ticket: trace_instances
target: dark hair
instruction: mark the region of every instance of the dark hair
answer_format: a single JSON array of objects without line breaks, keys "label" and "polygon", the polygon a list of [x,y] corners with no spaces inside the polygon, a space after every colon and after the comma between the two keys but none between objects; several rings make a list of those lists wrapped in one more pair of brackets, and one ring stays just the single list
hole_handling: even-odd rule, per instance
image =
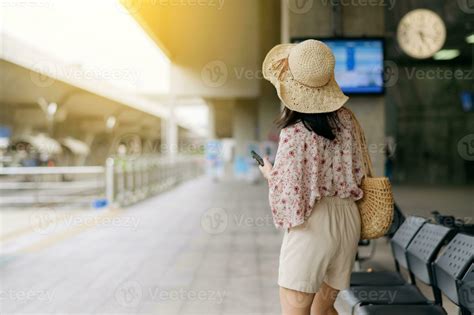
[{"label": "dark hair", "polygon": [[340,123],[338,116],[337,111],[326,113],[309,113],[311,114],[305,113],[297,112],[284,107],[279,118],[275,122],[278,127],[282,129],[289,126],[293,125],[301,121],[308,130],[314,132],[318,135],[330,140],[334,140],[336,137],[334,130]]}]

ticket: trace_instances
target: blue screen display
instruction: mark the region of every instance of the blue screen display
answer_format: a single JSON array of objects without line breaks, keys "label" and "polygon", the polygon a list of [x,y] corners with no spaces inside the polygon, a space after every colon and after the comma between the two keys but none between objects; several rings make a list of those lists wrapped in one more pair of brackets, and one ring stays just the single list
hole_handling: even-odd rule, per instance
[{"label": "blue screen display", "polygon": [[335,74],[336,80],[341,87],[344,93],[353,94],[372,94],[370,93],[378,94],[384,92],[383,83],[384,60],[383,43],[381,40],[321,40],[331,48],[335,56],[336,60]]},{"label": "blue screen display", "polygon": [[[384,45],[382,40],[378,39],[317,39],[328,45],[332,50],[336,58],[335,77],[343,92],[347,94],[382,94],[384,90],[383,74],[384,68]],[[303,40],[294,40],[295,44]]]},{"label": "blue screen display", "polygon": [[461,94],[461,97],[462,107],[465,112],[474,112],[474,92],[463,91]]}]

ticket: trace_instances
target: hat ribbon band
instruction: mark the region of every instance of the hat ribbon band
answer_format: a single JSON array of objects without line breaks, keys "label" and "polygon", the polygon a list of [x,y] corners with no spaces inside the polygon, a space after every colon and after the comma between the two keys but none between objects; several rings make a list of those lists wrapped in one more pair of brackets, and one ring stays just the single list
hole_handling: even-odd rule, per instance
[{"label": "hat ribbon band", "polygon": [[[285,57],[274,62],[272,66],[273,70],[279,70],[277,78],[279,79],[277,80],[281,80],[286,71],[289,71],[291,75],[291,70],[289,67],[289,58]],[[293,78],[294,80],[300,84],[309,88],[321,88],[327,85],[331,80],[320,86],[312,86],[301,82]]]},{"label": "hat ribbon band", "polygon": [[272,67],[274,70],[278,70],[279,68],[278,79],[279,80],[281,80],[282,77],[287,70],[289,70],[289,63],[288,58],[283,58],[279,60],[278,60],[273,63]]}]

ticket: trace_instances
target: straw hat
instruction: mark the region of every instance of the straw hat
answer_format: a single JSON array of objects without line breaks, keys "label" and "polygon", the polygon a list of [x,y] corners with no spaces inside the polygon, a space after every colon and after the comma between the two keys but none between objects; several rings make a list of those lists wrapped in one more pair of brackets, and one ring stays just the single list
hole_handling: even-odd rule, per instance
[{"label": "straw hat", "polygon": [[287,108],[298,112],[307,113],[322,113],[335,111],[344,105],[349,98],[343,94],[334,77],[335,58],[330,48],[320,41],[314,40],[307,40],[298,44],[283,44],[275,46],[267,55],[263,63],[263,76],[275,86],[279,97]]}]

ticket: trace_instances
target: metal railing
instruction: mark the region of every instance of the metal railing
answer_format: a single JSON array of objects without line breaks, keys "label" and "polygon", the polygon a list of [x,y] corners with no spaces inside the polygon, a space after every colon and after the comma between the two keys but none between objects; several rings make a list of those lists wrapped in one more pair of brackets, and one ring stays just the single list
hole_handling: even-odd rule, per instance
[{"label": "metal railing", "polygon": [[198,176],[204,172],[204,166],[202,157],[178,157],[174,160],[153,156],[134,158],[109,158],[105,166],[83,167],[10,167],[0,168],[0,205],[30,205],[91,203],[96,200],[107,200],[108,205],[129,205],[159,193],[182,181]]},{"label": "metal railing", "polygon": [[150,197],[188,179],[195,177],[204,173],[204,163],[202,157],[179,157],[172,160],[167,158],[147,157],[141,157],[137,159],[131,159],[109,158],[106,163],[106,198],[110,204],[128,205]]},{"label": "metal railing", "polygon": [[93,167],[8,167],[0,168],[0,205],[56,204],[61,203],[82,203],[86,200],[92,200],[100,197],[103,193],[105,186],[105,182],[103,176],[105,169],[104,167],[97,166]]}]

